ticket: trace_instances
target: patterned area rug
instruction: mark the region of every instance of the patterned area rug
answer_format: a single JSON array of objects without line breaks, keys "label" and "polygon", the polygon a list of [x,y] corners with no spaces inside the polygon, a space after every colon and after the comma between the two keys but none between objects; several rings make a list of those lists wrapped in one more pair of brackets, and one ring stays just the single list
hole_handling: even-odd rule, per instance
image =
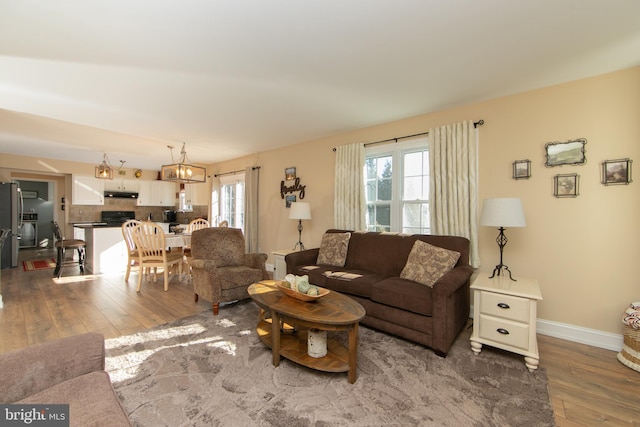
[{"label": "patterned area rug", "polygon": [[27,261],[23,261],[23,271],[30,271],[42,269],[48,269],[56,267],[56,261],[53,257],[48,259]]},{"label": "patterned area rug", "polygon": [[474,355],[469,346],[470,329],[464,329],[446,358],[440,358],[429,349],[364,327],[360,328],[357,382],[349,385],[346,373],[325,373],[312,370],[283,359],[277,368],[272,365],[270,350],[264,346],[255,333],[258,309],[250,300],[236,305],[222,308],[215,318],[209,310],[141,333],[107,340],[107,367],[119,398],[134,424],[140,426],[185,426],[190,425],[225,426],[466,426],[554,426],[554,420],[548,392],[546,371],[542,368],[532,373],[527,370],[522,357],[487,347],[478,355]]}]

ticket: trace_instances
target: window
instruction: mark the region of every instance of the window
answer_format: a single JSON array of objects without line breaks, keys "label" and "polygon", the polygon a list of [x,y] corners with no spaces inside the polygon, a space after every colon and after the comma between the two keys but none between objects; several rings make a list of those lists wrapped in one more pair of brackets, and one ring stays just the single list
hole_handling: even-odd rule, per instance
[{"label": "window", "polygon": [[220,178],[219,213],[219,217],[220,221],[228,221],[229,227],[244,229],[244,173],[225,176]]},{"label": "window", "polygon": [[429,207],[429,156],[426,139],[422,137],[398,144],[367,148],[364,173],[367,208],[366,221],[368,231],[399,231],[412,234],[430,234]]}]

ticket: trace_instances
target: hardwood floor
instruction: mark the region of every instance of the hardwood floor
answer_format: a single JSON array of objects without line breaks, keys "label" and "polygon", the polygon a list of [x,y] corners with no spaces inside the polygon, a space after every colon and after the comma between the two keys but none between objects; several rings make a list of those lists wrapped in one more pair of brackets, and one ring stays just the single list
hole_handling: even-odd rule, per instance
[{"label": "hardwood floor", "polygon": [[[20,253],[20,264],[18,268],[1,270],[1,281],[4,308],[0,309],[0,353],[59,338],[89,331],[99,332],[110,338],[132,333],[209,309],[210,305],[207,301],[194,302],[192,285],[188,279],[179,280],[175,275],[171,280],[168,292],[164,292],[160,275],[157,283],[143,282],[141,294],[135,292],[137,272],[133,272],[128,283],[124,283],[124,274],[89,276],[80,276],[77,267],[65,267],[61,280],[52,279],[53,269],[23,272],[21,260],[54,258],[54,251],[43,249],[22,249]],[[541,361],[540,366],[548,372],[550,395],[558,427],[591,426],[617,426],[640,427],[640,373],[628,368],[617,361],[615,352],[538,334]]]}]

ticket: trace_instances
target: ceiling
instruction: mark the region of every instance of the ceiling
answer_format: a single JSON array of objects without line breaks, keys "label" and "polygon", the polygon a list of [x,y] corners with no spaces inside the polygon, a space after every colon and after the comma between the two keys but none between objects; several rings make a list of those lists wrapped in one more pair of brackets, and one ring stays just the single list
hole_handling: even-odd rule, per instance
[{"label": "ceiling", "polygon": [[127,167],[157,169],[171,160],[170,144],[176,158],[184,141],[191,162],[213,163],[413,116],[640,65],[640,0],[324,0],[320,1],[288,0],[0,0],[0,152],[99,163],[105,151],[116,166],[124,159]]}]

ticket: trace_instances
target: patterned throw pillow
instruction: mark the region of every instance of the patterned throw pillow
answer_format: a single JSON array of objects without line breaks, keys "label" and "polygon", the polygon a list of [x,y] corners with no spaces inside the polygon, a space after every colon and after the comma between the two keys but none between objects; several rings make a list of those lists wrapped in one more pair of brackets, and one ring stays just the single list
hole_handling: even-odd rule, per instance
[{"label": "patterned throw pillow", "polygon": [[401,278],[411,280],[432,287],[436,281],[452,269],[460,257],[460,253],[431,245],[420,240],[416,240],[409,255],[405,266],[400,275]]},{"label": "patterned throw pillow", "polygon": [[321,244],[317,260],[317,264],[343,267],[346,261],[348,246],[351,234],[352,233],[325,233],[322,238]]}]

